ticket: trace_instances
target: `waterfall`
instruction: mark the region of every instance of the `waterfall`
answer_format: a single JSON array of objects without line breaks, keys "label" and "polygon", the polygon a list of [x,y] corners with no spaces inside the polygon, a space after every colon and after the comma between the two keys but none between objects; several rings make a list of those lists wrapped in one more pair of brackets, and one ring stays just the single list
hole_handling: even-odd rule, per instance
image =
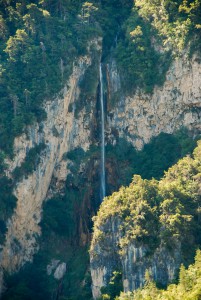
[{"label": "waterfall", "polygon": [[103,87],[103,83],[102,66],[100,62],[99,73],[100,71],[100,95],[101,113],[101,201],[102,201],[106,194],[105,179],[105,125],[104,106],[104,102]]}]

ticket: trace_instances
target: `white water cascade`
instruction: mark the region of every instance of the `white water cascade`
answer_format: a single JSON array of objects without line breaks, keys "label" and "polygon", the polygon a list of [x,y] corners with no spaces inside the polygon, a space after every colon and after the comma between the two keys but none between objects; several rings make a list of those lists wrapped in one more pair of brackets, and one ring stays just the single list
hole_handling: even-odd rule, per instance
[{"label": "white water cascade", "polygon": [[103,85],[103,81],[102,66],[100,62],[99,72],[100,76],[100,95],[101,113],[101,199],[102,201],[106,194],[105,173],[105,121],[104,108],[104,104]]}]

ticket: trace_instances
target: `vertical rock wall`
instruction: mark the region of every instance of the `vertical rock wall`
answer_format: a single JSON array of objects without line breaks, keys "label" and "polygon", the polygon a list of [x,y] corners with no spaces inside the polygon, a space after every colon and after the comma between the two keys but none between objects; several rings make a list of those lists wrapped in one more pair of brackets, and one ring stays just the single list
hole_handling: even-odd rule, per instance
[{"label": "vertical rock wall", "polygon": [[94,238],[90,254],[93,298],[98,299],[101,295],[101,287],[108,285],[113,275],[113,271],[122,271],[122,276],[123,288],[125,292],[134,290],[144,285],[146,271],[149,271],[155,281],[165,285],[173,280],[181,264],[181,247],[180,242],[175,243],[174,249],[168,250],[162,244],[153,251],[148,245],[143,245],[143,243],[129,242],[127,246],[122,250],[120,244],[121,220],[116,217],[111,217],[101,228],[104,237]]},{"label": "vertical rock wall", "polygon": [[[148,95],[138,89],[134,95],[126,95],[121,86],[121,77],[118,71],[115,61],[111,60],[107,67],[108,94],[107,138],[110,143],[115,144],[117,138],[120,137],[124,138],[139,150],[155,136],[159,135],[161,132],[172,133],[184,127],[187,128],[196,134],[201,132],[201,67],[200,60],[194,56],[191,60],[185,55],[177,59],[172,64],[166,76],[166,80],[161,87],[155,87],[152,94]],[[119,225],[115,226],[112,225],[115,221],[108,220],[103,229],[104,235],[104,245],[101,244],[101,237],[99,242],[92,246],[93,250],[91,253],[91,270],[93,286],[93,296],[96,300],[100,295],[101,286],[105,286],[108,284],[113,272],[119,267],[122,271],[124,291],[131,291],[143,285],[145,273],[146,269],[150,270],[155,280],[165,285],[172,280],[181,263],[181,252],[179,242],[172,252],[167,250],[161,245],[150,255],[150,249],[142,244],[138,245],[130,243],[125,251],[119,255],[118,243]]]},{"label": "vertical rock wall", "polygon": [[[90,104],[90,112],[84,108],[79,112],[78,116],[75,116],[75,110],[80,94],[79,82],[82,80],[86,70],[92,63],[89,46],[89,54],[79,59],[74,66],[72,75],[58,97],[53,100],[45,101],[44,108],[47,114],[47,119],[40,124],[36,124],[27,128],[27,133],[15,139],[14,149],[15,153],[15,157],[13,161],[9,163],[9,169],[6,175],[11,176],[12,171],[23,162],[29,149],[43,142],[46,147],[41,154],[41,160],[35,171],[30,175],[23,177],[22,181],[18,182],[13,192],[17,198],[17,205],[12,217],[7,223],[8,231],[7,229],[6,240],[1,253],[1,264],[4,269],[10,272],[17,270],[26,262],[32,260],[34,254],[38,249],[37,237],[42,233],[39,225],[42,215],[42,206],[43,202],[46,198],[53,175],[56,179],[57,183],[64,181],[68,173],[67,162],[63,158],[65,153],[77,147],[81,147],[86,151],[91,143],[91,130],[93,127],[94,112],[96,104],[93,99]],[[91,45],[96,48],[100,58],[100,41],[95,40]]]},{"label": "vertical rock wall", "polygon": [[192,131],[201,131],[201,89],[200,85],[201,79],[201,65],[199,59],[194,56],[191,60],[185,55],[177,59],[172,64],[166,75],[166,80],[161,87],[155,87],[151,95],[146,94],[139,90],[133,95],[126,96],[122,91],[120,77],[114,60],[108,66],[108,81],[110,98],[108,104],[109,108],[108,123],[108,134],[111,140],[115,139],[112,133],[116,128],[120,137],[123,137],[134,145],[137,149],[141,149],[144,144],[148,143],[153,136],[156,136],[162,132],[168,133],[172,133],[184,126]]}]

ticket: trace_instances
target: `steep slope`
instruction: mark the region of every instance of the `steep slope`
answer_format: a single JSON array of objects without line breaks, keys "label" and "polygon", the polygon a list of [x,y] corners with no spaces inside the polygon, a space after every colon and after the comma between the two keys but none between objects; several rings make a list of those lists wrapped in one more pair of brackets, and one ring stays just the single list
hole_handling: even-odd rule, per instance
[{"label": "steep slope", "polygon": [[[69,82],[70,89],[64,88],[64,98],[58,98],[53,101],[45,103],[45,109],[47,113],[47,119],[39,125],[44,129],[40,130],[38,124],[30,129],[29,133],[15,140],[14,151],[18,154],[7,172],[11,172],[16,166],[20,166],[23,160],[26,155],[26,151],[36,145],[44,142],[46,147],[41,156],[42,158],[35,172],[22,180],[17,186],[14,193],[18,200],[15,212],[10,221],[6,238],[6,241],[2,256],[2,263],[3,267],[9,270],[14,270],[27,261],[31,259],[35,251],[36,241],[35,237],[40,233],[40,229],[38,225],[41,219],[41,209],[43,201],[47,194],[53,174],[55,174],[57,181],[65,181],[68,172],[66,167],[67,163],[63,161],[63,155],[70,150],[74,149],[81,144],[84,150],[88,149],[90,144],[90,127],[85,125],[84,118],[86,114],[85,110],[79,115],[79,119],[75,119],[74,115],[74,111],[69,112],[69,105],[75,103],[79,93],[78,82],[83,75],[86,69],[90,64],[90,57],[83,57],[75,68]],[[13,253],[13,239],[17,240],[21,247]],[[88,118],[87,122],[92,122],[92,116]],[[27,240],[26,236],[30,237]]]},{"label": "steep slope", "polygon": [[[145,143],[148,143],[152,137],[157,135],[161,132],[172,133],[182,127],[186,127],[190,130],[194,130],[195,133],[201,130],[200,116],[201,106],[200,81],[201,71],[201,65],[199,62],[199,56],[195,56],[190,59],[184,54],[183,56],[174,60],[171,65],[166,75],[166,79],[162,87],[155,87],[152,94],[145,94],[142,90],[138,90],[131,96],[126,96],[122,91],[122,87],[120,83],[120,75],[117,70],[114,60],[108,66],[108,87],[110,97],[108,101],[109,110],[108,123],[109,138],[113,140],[114,137],[111,133],[117,129],[118,133],[117,135],[125,139],[134,145],[137,149],[141,149]],[[114,103],[115,96],[117,100]]]},{"label": "steep slope", "polygon": [[160,181],[152,180],[142,180],[140,176],[135,175],[132,182],[128,188],[122,187],[120,191],[105,199],[101,206],[97,216],[94,219],[94,233],[90,251],[91,265],[91,270],[93,285],[93,295],[96,300],[100,295],[101,288],[108,285],[115,271],[121,271],[124,291],[131,291],[136,289],[143,285],[145,281],[145,273],[147,269],[155,281],[162,285],[166,285],[169,282],[173,281],[182,261],[186,264],[191,260],[196,248],[200,245],[201,240],[200,231],[200,216],[201,184],[200,180],[201,172],[201,141],[198,141],[198,147],[195,149],[193,158],[188,156],[181,160],[174,166],[168,170],[164,177]]}]

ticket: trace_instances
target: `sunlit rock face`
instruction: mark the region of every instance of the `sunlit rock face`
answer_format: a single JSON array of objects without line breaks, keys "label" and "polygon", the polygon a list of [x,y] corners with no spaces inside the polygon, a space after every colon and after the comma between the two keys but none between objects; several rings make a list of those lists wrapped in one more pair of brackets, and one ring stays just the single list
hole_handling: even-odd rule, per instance
[{"label": "sunlit rock face", "polygon": [[[47,116],[46,120],[41,123],[28,127],[25,134],[15,139],[14,146],[14,150],[15,156],[13,161],[8,161],[9,165],[7,176],[12,176],[11,173],[15,168],[21,165],[30,149],[41,143],[45,143],[45,148],[40,155],[40,162],[36,167],[32,174],[25,177],[15,185],[14,193],[17,198],[17,205],[12,217],[7,223],[8,229],[5,243],[2,250],[1,259],[1,264],[5,270],[12,272],[19,269],[25,262],[32,261],[33,255],[39,249],[37,238],[41,233],[41,229],[39,225],[42,217],[42,205],[44,200],[51,195],[51,181],[54,176],[54,184],[58,193],[66,179],[67,174],[69,173],[68,166],[68,160],[63,158],[65,153],[78,147],[82,147],[83,150],[87,150],[91,143],[91,131],[96,103],[92,100],[89,106],[91,110],[86,112],[85,108],[81,109],[75,117],[76,107],[80,94],[79,82],[83,77],[87,68],[91,65],[90,46],[88,55],[79,58],[74,66],[72,74],[63,90],[55,99],[46,101],[44,106]],[[96,40],[90,44],[96,47],[100,57],[100,47],[101,41]]]},{"label": "sunlit rock face", "polygon": [[137,246],[131,243],[128,247],[125,254],[122,258],[123,278],[123,283],[124,291],[132,291],[144,285],[145,279],[145,274],[147,270],[150,273],[155,281],[163,285],[165,285],[173,280],[180,265],[181,261],[180,244],[172,251],[168,251],[165,247],[160,247],[156,249],[153,255],[148,255],[150,248],[142,246]]},{"label": "sunlit rock face", "polygon": [[[133,95],[125,96],[121,88],[121,77],[115,62],[113,58],[107,66],[108,96],[107,137],[110,142],[115,144],[117,138],[121,137],[133,144],[133,146],[139,150],[154,137],[162,132],[169,133],[173,133],[182,127],[186,127],[195,134],[201,133],[201,90],[200,86],[201,70],[201,65],[199,61],[195,56],[191,59],[184,55],[173,62],[166,76],[166,80],[162,86],[154,88],[153,93],[149,95],[138,89]],[[121,270],[124,291],[131,291],[136,289],[143,285],[145,281],[145,274],[147,269],[152,275],[154,280],[160,284],[165,285],[173,280],[181,264],[181,246],[179,242],[175,242],[175,249],[169,250],[162,244],[156,247],[154,251],[144,244],[138,244],[130,242],[124,250],[119,253],[119,226],[122,226],[117,219],[113,219],[107,221],[101,230],[104,234],[104,238],[92,244],[90,257],[91,261],[92,287],[94,300],[100,298],[100,288],[108,284],[112,276],[113,271]]]},{"label": "sunlit rock face", "polygon": [[119,136],[125,138],[134,145],[137,149],[141,149],[145,143],[148,143],[153,136],[157,136],[160,132],[172,133],[182,127],[185,127],[195,132],[201,130],[201,91],[200,87],[201,65],[195,56],[190,60],[185,56],[175,59],[167,73],[165,83],[160,87],[155,87],[151,95],[146,94],[138,89],[135,94],[128,96],[122,95],[120,77],[118,73],[117,67],[114,61],[109,64],[107,69],[108,87],[110,98],[118,97],[118,100],[114,106],[109,103],[110,109],[108,116],[108,134],[111,140],[116,138],[111,134],[117,128]]}]

